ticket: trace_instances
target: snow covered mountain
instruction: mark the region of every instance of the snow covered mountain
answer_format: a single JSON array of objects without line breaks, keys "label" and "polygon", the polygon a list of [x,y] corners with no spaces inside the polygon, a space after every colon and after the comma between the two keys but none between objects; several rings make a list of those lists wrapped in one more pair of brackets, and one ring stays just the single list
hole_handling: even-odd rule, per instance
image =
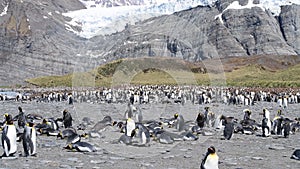
[{"label": "snow covered mountain", "polygon": [[81,2],[85,4],[87,8],[96,7],[110,7],[125,6],[140,5],[152,4],[156,3],[151,0],[150,1],[138,0],[81,0]]},{"label": "snow covered mountain", "polygon": [[[213,5],[217,0],[80,0],[86,7],[88,9],[73,11],[63,14],[72,18],[71,22],[66,23],[66,28],[71,31],[80,36],[88,39],[93,37],[97,35],[106,35],[121,31],[122,31],[127,24],[131,24],[131,25],[149,18],[163,15],[167,14],[171,14],[175,12],[187,9],[200,5]],[[262,7],[266,9],[270,9],[274,15],[279,15],[280,11],[280,6],[294,3],[296,4],[300,4],[300,0],[260,0]],[[72,27],[81,28],[80,32],[76,29],[72,29]],[[238,4],[238,1],[235,2]]]},{"label": "snow covered mountain", "polygon": [[[261,0],[261,5],[258,0],[237,0],[224,0],[212,1],[202,0],[168,0],[160,1],[156,0],[132,1],[127,0],[113,1],[116,5],[111,7],[104,7],[95,3],[98,1],[70,0],[41,0],[37,1],[27,0],[0,0],[0,85],[7,85],[17,82],[22,84],[24,79],[41,76],[67,74],[67,73],[90,70],[106,62],[122,58],[141,57],[176,57],[192,62],[196,62],[207,59],[235,56],[240,57],[259,55],[286,56],[300,55],[300,5],[286,5],[279,8],[281,4],[289,4],[294,3],[299,4],[299,0],[284,1],[280,0]],[[95,36],[95,35],[111,34],[108,36]]]},{"label": "snow covered mountain", "polygon": [[186,2],[190,3],[191,1],[205,3],[211,3],[216,0],[213,0],[192,0],[188,0],[184,1],[180,0],[80,0],[87,8],[98,7],[112,7],[123,6],[142,5],[160,5],[166,3],[181,3]]},{"label": "snow covered mountain", "polygon": [[[97,35],[105,35],[114,33],[120,31],[122,31],[127,24],[135,24],[135,23],[152,17],[159,16],[167,14],[171,14],[175,12],[191,8],[200,5],[207,5],[215,1],[213,0],[90,0],[88,1],[84,0],[80,0],[88,8],[81,10],[68,12],[63,14],[74,19],[66,25],[69,30],[82,37],[86,38],[90,38]],[[80,32],[76,31],[70,28],[73,27],[81,27],[82,29]]]},{"label": "snow covered mountain", "polygon": [[265,7],[263,8],[268,9],[272,11],[274,15],[278,16],[279,15],[281,10],[281,6],[285,5],[300,4],[300,0],[260,0],[260,3]]}]

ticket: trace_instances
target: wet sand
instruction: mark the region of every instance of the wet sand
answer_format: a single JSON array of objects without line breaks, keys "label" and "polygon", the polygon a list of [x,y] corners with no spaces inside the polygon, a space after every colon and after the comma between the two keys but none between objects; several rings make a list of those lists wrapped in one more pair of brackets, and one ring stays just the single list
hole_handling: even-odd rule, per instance
[{"label": "wet sand", "polygon": [[[295,148],[300,148],[300,132],[287,138],[279,138],[273,135],[267,138],[259,137],[260,131],[254,135],[234,134],[231,140],[223,140],[222,131],[215,130],[213,136],[204,136],[200,135],[198,141],[178,141],[173,144],[168,145],[159,143],[151,140],[149,147],[144,147],[130,146],[114,143],[121,135],[115,127],[108,127],[102,134],[100,138],[88,138],[82,140],[92,144],[96,147],[98,151],[93,153],[84,153],[71,151],[63,149],[67,140],[61,140],[51,136],[38,136],[37,141],[38,146],[37,151],[37,157],[22,157],[23,149],[21,143],[18,143],[18,153],[17,158],[11,159],[0,159],[0,168],[129,168],[163,168],[161,169],[174,168],[180,169],[187,168],[198,168],[205,153],[208,147],[212,145],[216,147],[220,162],[219,169],[235,169],[239,168],[248,169],[274,169],[289,168],[293,169],[300,168],[300,161],[289,159]],[[28,103],[12,102],[0,102],[0,114],[9,113],[17,115],[17,107],[21,106],[26,114],[31,113],[37,113],[47,117],[62,117],[62,110],[67,109],[71,112],[74,119],[74,126],[80,123],[83,117],[89,117],[96,122],[101,120],[104,116],[109,115],[115,120],[122,119],[126,108],[126,104],[102,104],[74,103],[74,105],[68,105],[64,102],[42,103],[32,102]],[[279,107],[276,103],[260,102],[252,106],[230,106],[219,103],[214,103],[206,105],[193,105],[189,102],[183,106],[179,104],[147,104],[141,105],[144,120],[148,120],[153,119],[157,120],[161,117],[172,117],[175,112],[182,114],[185,120],[195,120],[199,111],[203,111],[205,106],[210,106],[215,113],[233,116],[239,119],[243,119],[243,109],[248,108],[252,110],[252,118],[260,122],[262,118],[259,114],[263,108],[268,108],[271,113],[271,118],[273,118]],[[292,104],[284,111],[284,115],[291,118],[300,117],[300,104]],[[1,148],[0,152],[2,155],[3,151]]]}]

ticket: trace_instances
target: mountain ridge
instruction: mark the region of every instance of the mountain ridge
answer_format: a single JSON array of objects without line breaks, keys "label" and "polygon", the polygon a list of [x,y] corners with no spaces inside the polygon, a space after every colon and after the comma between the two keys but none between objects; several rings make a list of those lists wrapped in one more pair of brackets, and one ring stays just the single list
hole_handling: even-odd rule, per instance
[{"label": "mountain ridge", "polygon": [[[170,56],[177,57],[194,62],[215,57],[241,56],[264,55],[299,55],[299,51],[296,46],[300,46],[299,41],[299,31],[294,31],[291,27],[291,22],[300,17],[298,13],[300,9],[300,5],[294,5],[292,9],[288,12],[281,12],[287,14],[286,16],[280,15],[281,23],[268,11],[264,11],[259,8],[255,8],[239,10],[229,10],[224,12],[222,16],[224,24],[214,17],[221,13],[216,7],[200,6],[172,14],[148,19],[135,25],[130,25],[123,31],[115,35],[110,36],[111,40],[115,43],[113,48],[104,57],[107,61],[111,58],[136,57],[141,56]],[[282,34],[289,34],[289,45]],[[292,26],[299,29],[299,22],[296,21]],[[103,46],[97,47],[102,48]]]},{"label": "mountain ridge", "polygon": [[[192,62],[197,62],[208,59],[223,58],[233,56],[246,57],[258,55],[271,55],[275,57],[282,55],[299,55],[299,29],[300,5],[283,6],[281,13],[278,17],[274,17],[270,11],[266,11],[256,8],[237,10],[227,10],[222,15],[223,24],[214,17],[221,13],[217,6],[200,6],[168,15],[150,18],[133,25],[128,24],[124,30],[111,35],[94,37],[90,39],[80,38],[68,29],[81,29],[69,23],[73,19],[62,14],[73,10],[86,9],[78,0],[66,1],[54,0],[50,2],[46,0],[35,1],[25,0],[21,3],[16,0],[0,0],[0,35],[1,39],[0,46],[0,63],[1,67],[0,74],[1,85],[7,85],[19,83],[24,83],[24,79],[50,75],[60,75],[89,70],[113,60],[130,57],[174,57]],[[230,4],[233,0],[225,1],[220,0],[217,2]]]}]

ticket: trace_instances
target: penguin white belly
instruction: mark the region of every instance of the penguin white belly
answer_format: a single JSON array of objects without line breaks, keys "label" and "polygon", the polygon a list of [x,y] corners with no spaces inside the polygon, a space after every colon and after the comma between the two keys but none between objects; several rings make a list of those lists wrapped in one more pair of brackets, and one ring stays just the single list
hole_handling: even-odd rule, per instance
[{"label": "penguin white belly", "polygon": [[141,135],[141,142],[142,144],[146,144],[147,142],[147,138],[145,132],[142,132]]},{"label": "penguin white belly", "polygon": [[268,129],[265,131],[266,135],[266,136],[270,136],[271,134],[271,121],[268,119],[267,125],[269,129]]},{"label": "penguin white belly", "polygon": [[77,148],[82,152],[92,152],[92,150],[88,147],[78,146]]},{"label": "penguin white belly", "polygon": [[6,155],[7,156],[9,156],[8,144],[5,140],[3,144],[4,152]]},{"label": "penguin white belly", "polygon": [[126,134],[127,136],[131,136],[132,131],[135,129],[135,122],[133,120],[129,119],[127,122],[126,127]]},{"label": "penguin white belly", "polygon": [[218,166],[218,161],[219,157],[216,155],[209,155],[207,158],[205,163],[204,166],[205,169],[219,169]]},{"label": "penguin white belly", "polygon": [[32,155],[35,154],[36,154],[36,132],[35,128],[32,128],[32,132],[31,139],[33,144],[33,148]]},{"label": "penguin white belly", "polygon": [[139,115],[136,111],[135,114],[135,119],[137,122],[141,122],[139,120]]},{"label": "penguin white belly", "polygon": [[288,105],[288,101],[287,98],[284,98],[283,102],[283,106],[285,109]]},{"label": "penguin white belly", "polygon": [[17,138],[16,129],[14,125],[9,125],[7,129],[7,136],[10,142],[10,150],[7,152],[10,154],[15,153],[17,150],[17,141],[16,143]]},{"label": "penguin white belly", "polygon": [[282,100],[280,99],[279,98],[278,103],[279,107],[282,107]]},{"label": "penguin white belly", "polygon": [[223,125],[223,121],[222,120],[218,120],[216,124],[216,128],[222,130],[224,130],[225,126]]},{"label": "penguin white belly", "polygon": [[246,97],[245,101],[245,105],[248,106],[249,104],[248,105],[249,101]]}]

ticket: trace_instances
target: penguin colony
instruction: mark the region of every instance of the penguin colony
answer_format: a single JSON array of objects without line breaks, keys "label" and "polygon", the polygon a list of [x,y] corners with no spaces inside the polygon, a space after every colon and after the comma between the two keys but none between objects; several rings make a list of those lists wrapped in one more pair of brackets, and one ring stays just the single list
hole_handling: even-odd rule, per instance
[{"label": "penguin colony", "polygon": [[[110,116],[105,116],[101,121],[95,122],[87,117],[83,118],[80,124],[74,126],[71,112],[66,109],[62,111],[62,117],[46,117],[36,114],[26,114],[21,107],[18,107],[18,114],[14,117],[10,114],[3,114],[4,119],[1,123],[2,136],[1,139],[2,143],[3,153],[2,157],[17,156],[18,142],[22,142],[23,148],[23,156],[37,156],[38,152],[37,147],[37,136],[44,135],[66,140],[66,144],[64,148],[67,150],[83,152],[93,152],[98,151],[96,147],[88,142],[83,141],[87,137],[101,137],[101,133],[105,131],[108,126],[114,127],[121,133],[119,138],[116,138],[117,143],[136,146],[151,146],[151,142],[155,141],[162,144],[172,144],[177,141],[193,141],[198,139],[200,135],[206,136],[207,131],[222,131],[222,139],[229,140],[236,134],[240,133],[245,134],[258,135],[264,137],[269,137],[272,135],[277,135],[287,139],[290,134],[295,134],[300,128],[300,117],[291,118],[283,115],[282,110],[286,109],[289,103],[298,103],[298,95],[286,97],[279,96],[274,98],[270,93],[260,91],[259,93],[246,91],[239,92],[235,90],[234,92],[228,90],[227,92],[221,91],[216,92],[223,93],[224,97],[221,101],[225,104],[241,104],[248,105],[255,104],[256,100],[278,101],[279,109],[274,119],[269,118],[271,113],[266,107],[260,111],[261,119],[255,120],[251,118],[252,111],[248,109],[243,110],[244,118],[240,120],[233,117],[226,116],[222,114],[215,114],[208,105],[196,115],[194,121],[185,121],[184,116],[175,112],[172,116],[155,119],[144,119],[142,111],[138,104],[151,103],[149,96],[156,92],[156,96],[151,97],[153,101],[165,103],[173,102],[176,104],[183,104],[188,100],[196,104],[210,104],[214,98],[214,90],[210,89],[199,91],[191,89],[189,91],[178,89],[156,87],[157,90],[151,90],[147,92],[133,88],[125,91],[119,90],[115,93],[122,93],[122,99],[128,102],[126,110],[122,119],[115,119]],[[217,151],[214,146],[207,148],[207,152],[200,165],[201,169],[218,169],[218,160]],[[89,100],[91,91],[83,97],[78,93],[68,94],[65,101],[69,104],[78,101]],[[103,90],[102,93],[98,93],[99,99],[105,96],[105,102],[110,103],[117,102],[112,90]],[[51,99],[45,99],[48,101],[52,101],[59,97],[61,101],[65,97],[62,97],[51,93]],[[291,158],[299,160],[299,151],[295,151]],[[215,130],[206,130],[208,129],[217,129]],[[142,87],[137,89],[145,89]],[[156,91],[163,91],[162,93]],[[156,98],[163,98],[160,100]],[[244,99],[246,97],[251,99]]]},{"label": "penguin colony", "polygon": [[222,102],[229,105],[248,105],[250,106],[260,101],[275,102],[282,108],[288,108],[288,104],[300,103],[300,91],[295,89],[277,89],[249,88],[245,87],[241,88],[222,88],[214,87],[192,86],[175,86],[161,85],[163,86],[155,85],[143,85],[139,86],[129,86],[115,89],[109,88],[101,88],[94,90],[67,88],[61,89],[57,88],[51,89],[23,90],[15,90],[13,95],[9,96],[6,92],[0,92],[0,101],[11,100],[27,102],[27,101],[46,102],[66,102],[69,104],[76,102],[103,103],[127,103],[128,101],[132,104],[140,103],[155,103],[159,102],[164,103],[171,103],[171,102],[184,104],[186,101],[190,101],[194,104],[204,104],[211,103],[215,101]]}]

